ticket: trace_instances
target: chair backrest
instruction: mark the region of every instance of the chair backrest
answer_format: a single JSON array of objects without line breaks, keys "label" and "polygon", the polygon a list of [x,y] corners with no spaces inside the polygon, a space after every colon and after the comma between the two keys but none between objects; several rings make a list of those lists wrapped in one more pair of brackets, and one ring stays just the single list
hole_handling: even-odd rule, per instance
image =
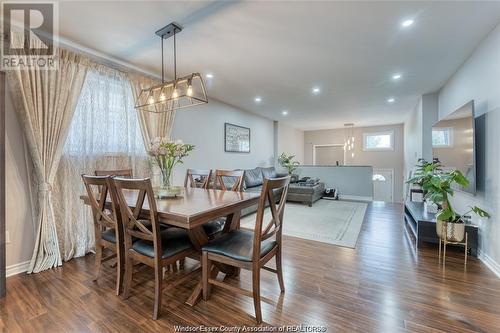
[{"label": "chair backrest", "polygon": [[233,191],[237,191],[239,192],[243,191],[243,184],[244,170],[215,170],[215,177],[214,188],[218,188],[222,190],[228,190],[227,183],[228,178],[234,181],[231,186],[229,190]]},{"label": "chair backrest", "polygon": [[[132,237],[153,241],[154,245],[155,256],[161,257],[161,246],[160,227],[158,219],[158,215],[155,198],[150,179],[135,179],[117,178],[115,177],[110,180],[112,185],[111,188],[111,196],[117,200],[120,208],[125,238],[125,250],[129,249],[132,245]],[[145,217],[141,215],[146,198],[149,206],[149,216]],[[150,230],[144,223],[149,221],[152,225]],[[129,208],[133,205],[133,209]]]},{"label": "chair backrest", "polygon": [[118,169],[116,170],[95,170],[95,175],[98,176],[108,176],[119,177],[132,178],[133,174],[132,169]]},{"label": "chair backrest", "polygon": [[[265,179],[263,185],[258,207],[254,232],[253,257],[254,260],[260,259],[261,243],[266,240],[276,235],[276,240],[279,245],[281,245],[283,221],[284,212],[289,183],[290,183],[290,176],[285,177],[270,179]],[[271,214],[271,220],[264,224],[264,216],[266,208],[266,203],[268,203]],[[281,195],[277,205],[276,194]]]},{"label": "chair backrest", "polygon": [[[111,200],[111,209],[107,210],[110,207],[106,207],[106,203],[108,196],[110,183],[109,185],[110,176],[101,176],[81,175],[86,189],[89,202],[93,215],[96,237],[100,239],[100,232],[104,231],[105,228],[115,228],[117,235],[121,235],[121,226],[119,209],[115,200]],[[116,238],[121,240],[121,237]],[[107,213],[111,211],[111,214]]]},{"label": "chair backrest", "polygon": [[211,170],[188,169],[186,173],[186,175],[184,183],[184,187],[189,187],[187,186],[194,188],[199,187],[204,189],[208,188],[211,176]]}]

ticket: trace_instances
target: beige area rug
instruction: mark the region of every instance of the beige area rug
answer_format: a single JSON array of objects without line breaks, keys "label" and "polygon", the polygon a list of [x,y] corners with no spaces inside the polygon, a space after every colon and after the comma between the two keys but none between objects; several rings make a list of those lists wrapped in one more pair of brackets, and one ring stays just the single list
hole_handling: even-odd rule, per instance
[{"label": "beige area rug", "polygon": [[[339,201],[321,199],[309,207],[303,204],[293,203],[287,203],[285,209],[283,234],[300,238],[322,242],[345,247],[355,248],[357,240],[364,218],[367,206],[366,203]],[[254,229],[256,213],[241,218],[241,228]],[[266,209],[264,224],[269,221],[271,215],[269,209]]]}]

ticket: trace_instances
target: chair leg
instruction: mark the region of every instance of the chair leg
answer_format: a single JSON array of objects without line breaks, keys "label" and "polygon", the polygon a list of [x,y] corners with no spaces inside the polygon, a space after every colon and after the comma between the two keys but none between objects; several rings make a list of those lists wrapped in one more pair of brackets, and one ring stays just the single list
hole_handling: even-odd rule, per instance
[{"label": "chair leg", "polygon": [[184,268],[185,263],[185,259],[181,259],[180,261],[179,259],[179,268],[182,269]]},{"label": "chair leg", "polygon": [[134,267],[132,258],[127,255],[126,254],[125,262],[126,260],[125,269],[125,275],[123,285],[124,283],[123,290],[123,298],[126,299],[129,297],[131,286],[132,281],[133,269]]},{"label": "chair leg", "polygon": [[116,295],[120,295],[122,291],[123,287],[124,271],[124,260],[123,256],[119,253],[117,253],[117,258],[116,262],[117,262],[116,268],[117,268],[116,288]]},{"label": "chair leg", "polygon": [[163,277],[163,268],[159,266],[159,263],[156,263],[155,268],[155,300],[154,305],[153,320],[157,320],[159,315],[161,311],[162,285]]},{"label": "chair leg", "polygon": [[276,254],[276,267],[278,280],[280,287],[281,292],[283,293],[285,290],[283,277],[282,264],[282,259],[281,248],[279,248]]},{"label": "chair leg", "polygon": [[103,247],[99,244],[96,244],[95,263],[95,273],[93,281],[97,281],[98,277],[99,277],[100,273],[102,258]]},{"label": "chair leg", "polygon": [[258,267],[254,267],[252,271],[253,296],[256,320],[258,324],[262,323],[261,305],[260,302],[260,268]]},{"label": "chair leg", "polygon": [[208,252],[203,252],[202,255],[202,282],[203,294],[203,298],[206,302],[209,299],[210,295],[210,285],[208,280],[209,280],[210,269],[211,263],[209,259],[208,261]]}]

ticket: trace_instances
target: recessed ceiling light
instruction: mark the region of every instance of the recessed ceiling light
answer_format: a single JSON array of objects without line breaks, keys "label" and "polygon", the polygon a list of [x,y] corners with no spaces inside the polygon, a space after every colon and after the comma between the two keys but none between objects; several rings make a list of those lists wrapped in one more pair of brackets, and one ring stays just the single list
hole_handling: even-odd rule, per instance
[{"label": "recessed ceiling light", "polygon": [[313,87],[312,90],[313,94],[319,94],[321,91],[319,87]]},{"label": "recessed ceiling light", "polygon": [[208,73],[204,76],[206,76],[206,78],[210,79],[214,77],[215,76],[211,73]]},{"label": "recessed ceiling light", "polygon": [[256,96],[258,97],[254,97],[256,98],[254,99],[256,103],[260,103],[262,100],[263,99],[259,96]]},{"label": "recessed ceiling light", "polygon": [[400,74],[394,74],[392,77],[393,80],[398,80],[402,78],[402,75]]},{"label": "recessed ceiling light", "polygon": [[288,115],[288,111],[287,110],[283,110],[285,111],[282,111],[282,115],[284,116]]},{"label": "recessed ceiling light", "polygon": [[394,103],[395,102],[395,98],[391,98],[393,97],[387,99],[388,104],[389,103]]},{"label": "recessed ceiling light", "polygon": [[402,20],[401,26],[405,28],[410,27],[412,24],[413,26],[414,20],[412,19],[407,19],[403,21]]}]

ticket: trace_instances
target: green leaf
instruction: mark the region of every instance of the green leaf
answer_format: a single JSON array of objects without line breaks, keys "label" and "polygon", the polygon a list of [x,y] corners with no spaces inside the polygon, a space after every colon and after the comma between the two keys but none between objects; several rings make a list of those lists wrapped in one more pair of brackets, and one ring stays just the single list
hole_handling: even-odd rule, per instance
[{"label": "green leaf", "polygon": [[480,208],[476,206],[472,207],[471,206],[472,211],[478,215],[479,216],[483,218],[485,217],[489,218],[490,217],[489,213],[488,213]]},{"label": "green leaf", "polygon": [[436,219],[443,221],[448,221],[452,218],[453,218],[455,214],[454,214],[450,208],[449,208],[441,210],[436,216]]}]

